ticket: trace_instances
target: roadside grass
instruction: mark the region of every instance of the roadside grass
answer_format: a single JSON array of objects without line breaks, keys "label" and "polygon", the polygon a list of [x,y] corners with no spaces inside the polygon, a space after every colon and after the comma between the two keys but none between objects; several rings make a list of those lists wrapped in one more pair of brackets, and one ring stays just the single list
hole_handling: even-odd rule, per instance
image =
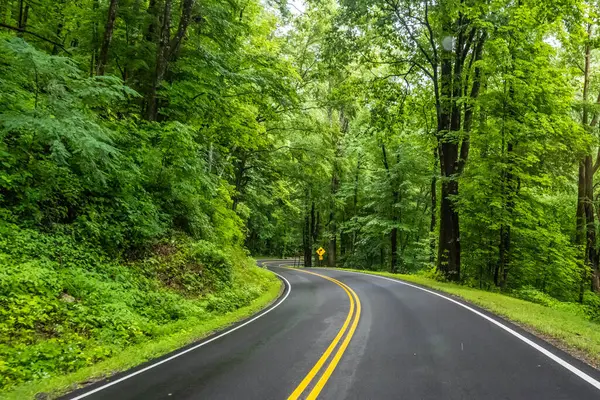
[{"label": "roadside grass", "polygon": [[[5,393],[0,393],[0,398],[8,400],[19,400],[35,398],[55,398],[70,391],[80,388],[85,384],[97,381],[169,353],[203,338],[218,330],[225,328],[256,313],[270,304],[278,297],[281,292],[282,286],[281,281],[268,271],[261,269],[255,273],[262,275],[267,282],[268,286],[267,290],[248,305],[231,312],[219,315],[215,313],[210,314],[208,318],[192,318],[174,323],[170,330],[175,333],[155,340],[128,347],[115,356],[88,367],[83,368],[75,372],[61,376],[57,376],[42,380],[24,383]],[[39,396],[42,392],[46,396]]]},{"label": "roadside grass", "polygon": [[485,291],[460,285],[439,281],[419,275],[395,274],[385,272],[369,271],[354,269],[343,269],[345,270],[394,278],[444,292],[456,296],[509,320],[578,358],[597,368],[600,366],[600,324],[589,320],[569,304],[549,306],[534,303],[503,294]]}]

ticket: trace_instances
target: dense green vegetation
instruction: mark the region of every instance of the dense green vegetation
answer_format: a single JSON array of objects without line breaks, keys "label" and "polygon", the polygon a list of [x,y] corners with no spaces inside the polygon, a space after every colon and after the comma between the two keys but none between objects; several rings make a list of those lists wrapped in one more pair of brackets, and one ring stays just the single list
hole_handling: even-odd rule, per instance
[{"label": "dense green vegetation", "polygon": [[[586,1],[358,1],[308,2],[305,12],[295,18],[287,40],[293,44],[294,63],[304,81],[299,93],[305,112],[299,116],[289,115],[278,128],[299,132],[282,143],[290,149],[288,158],[280,153],[271,163],[278,172],[267,197],[258,171],[253,171],[246,201],[251,210],[247,246],[256,253],[303,254],[305,265],[315,265],[314,249],[324,246],[328,265],[407,273],[433,270],[441,278],[480,288],[511,293],[526,289],[567,302],[578,302],[596,307],[599,275],[596,234],[598,195],[594,176],[599,164],[592,159],[598,148],[598,4]],[[290,249],[290,243],[303,243],[303,249]]]},{"label": "dense green vegetation", "polygon": [[[273,275],[255,267],[243,245],[245,216],[236,212],[240,190],[236,183],[236,168],[244,154],[260,151],[271,143],[260,120],[272,117],[277,104],[295,104],[289,87],[293,69],[279,55],[279,39],[272,38],[276,19],[258,3],[174,1],[0,1],[0,305],[0,390],[12,389],[25,382],[54,382],[44,389],[64,388],[87,374],[109,373],[171,350],[254,311],[277,296],[280,283]],[[167,343],[141,356],[133,350],[152,344]],[[90,367],[115,359],[105,369]]]},{"label": "dense green vegetation", "polygon": [[0,390],[68,373],[82,373],[124,351],[178,334],[199,322],[210,324],[232,311],[251,308],[278,284],[274,277],[251,266],[249,255],[302,256],[306,267],[316,264],[315,249],[326,248],[326,265],[407,273],[419,272],[472,287],[561,304],[589,321],[599,320],[600,260],[597,233],[600,219],[597,181],[600,113],[599,4],[590,0],[313,0],[302,2],[251,0],[0,0]]},{"label": "dense green vegetation", "polygon": [[227,255],[209,242],[181,239],[157,244],[151,257],[128,263],[118,263],[82,245],[75,244],[69,237],[62,235],[46,235],[4,224],[1,228],[0,257],[2,264],[0,294],[3,307],[0,311],[0,385],[10,387],[16,383],[70,373],[119,354],[128,347],[162,339],[185,329],[195,338],[213,318],[243,308],[266,292],[279,287],[277,279],[264,270],[253,267],[243,253]]}]

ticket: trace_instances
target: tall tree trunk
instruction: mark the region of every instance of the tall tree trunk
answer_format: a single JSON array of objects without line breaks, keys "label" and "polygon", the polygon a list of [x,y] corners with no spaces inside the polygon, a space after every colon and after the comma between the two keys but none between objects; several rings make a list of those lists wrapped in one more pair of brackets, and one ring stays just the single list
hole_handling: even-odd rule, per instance
[{"label": "tall tree trunk", "polygon": [[[454,92],[452,76],[453,71],[452,62],[454,57],[451,50],[442,46],[441,51],[440,85],[441,99],[441,108],[438,118],[438,133],[441,180],[440,207],[440,222],[438,246],[437,269],[443,273],[449,280],[458,280],[460,276],[460,238],[458,214],[452,198],[458,195],[457,169],[458,147],[453,129],[457,119],[455,109],[453,114],[453,96]],[[452,24],[446,19],[444,31],[452,32]]]},{"label": "tall tree trunk", "polygon": [[328,266],[332,268],[336,266],[337,258],[337,230],[336,215],[335,210],[336,204],[335,197],[337,193],[339,183],[337,173],[337,168],[338,167],[334,166],[332,176],[332,180],[331,195],[332,199],[330,207],[329,224],[329,234],[328,253],[327,262]]},{"label": "tall tree trunk", "polygon": [[177,31],[175,35],[170,44],[171,52],[170,56],[172,57],[177,55],[181,47],[181,44],[185,36],[191,21],[193,7],[195,3],[195,0],[183,0],[182,7],[182,12]]},{"label": "tall tree trunk", "polygon": [[[358,216],[358,189],[360,173],[361,157],[360,151],[357,158],[357,165],[356,169],[354,189],[353,200],[353,216],[356,217]],[[356,244],[358,233],[356,227],[353,228],[351,251],[353,255],[356,249]]]},{"label": "tall tree trunk", "polygon": [[114,28],[114,24],[116,19],[118,6],[118,0],[111,0],[109,6],[107,17],[107,21],[105,27],[104,35],[98,60],[97,65],[97,75],[101,76],[105,74],[105,70],[108,59],[108,55],[113,35]]},{"label": "tall tree trunk", "polygon": [[[513,217],[514,204],[516,193],[513,170],[513,151],[514,147],[511,129],[507,129],[506,118],[508,117],[513,121],[517,116],[513,104],[514,96],[515,92],[513,83],[505,80],[504,85],[503,120],[501,132],[502,138],[502,155],[504,159],[503,168],[501,175],[501,191],[502,213],[498,251],[499,258],[494,273],[494,284],[498,287],[504,287],[506,283],[506,279],[510,261],[511,239],[511,229]],[[509,50],[511,54],[511,63],[514,63],[514,48],[512,39],[509,43]]]},{"label": "tall tree trunk", "polygon": [[[62,33],[62,31],[64,27],[64,22],[62,21],[58,23],[56,31],[56,36],[57,40],[60,40],[60,37]],[[56,42],[53,46],[52,54],[54,55],[58,55],[60,50],[59,44],[57,43]]]},{"label": "tall tree trunk", "polygon": [[494,272],[494,284],[498,287],[504,287],[510,261],[511,235],[511,224],[506,222],[506,220],[512,220],[512,215],[514,207],[514,197],[516,193],[514,185],[514,177],[512,171],[512,160],[513,144],[509,142],[507,146],[507,170],[503,172],[502,183],[502,194],[503,210],[506,214],[500,227],[499,256],[498,263]]},{"label": "tall tree trunk", "polygon": [[[437,264],[437,270],[443,273],[447,279],[455,281],[460,280],[461,260],[461,249],[459,215],[455,201],[459,193],[459,187],[458,178],[462,173],[467,160],[470,146],[469,136],[473,117],[473,101],[478,98],[481,85],[481,74],[480,67],[475,64],[471,88],[468,101],[464,102],[464,117],[461,130],[461,95],[466,95],[468,91],[469,79],[463,79],[462,75],[465,58],[468,52],[468,47],[462,38],[462,34],[467,25],[461,14],[456,23],[459,30],[459,38],[456,42],[455,53],[441,46],[440,107],[439,105],[437,134],[438,140],[441,177],[440,206],[440,217]],[[486,33],[482,32],[476,40],[471,59],[476,62],[482,59],[483,47],[487,37]],[[448,32],[452,32],[452,25],[446,20],[444,29]],[[462,133],[463,139],[459,146],[456,137]]]},{"label": "tall tree trunk", "polygon": [[337,230],[336,215],[335,211],[336,205],[335,197],[337,193],[339,181],[337,175],[337,168],[334,164],[332,175],[331,198],[332,198],[330,206],[329,223],[329,238],[327,258],[327,265],[333,268],[336,266],[337,258]]},{"label": "tall tree trunk", "polygon": [[147,100],[146,117],[148,121],[156,121],[158,114],[158,109],[157,92],[166,74],[170,52],[170,36],[171,22],[172,0],[165,0],[162,21],[162,26],[157,51],[155,71],[152,85],[151,85]]},{"label": "tall tree trunk", "polygon": [[[347,252],[348,241],[347,240],[347,235],[344,231],[340,231],[340,257],[343,259]],[[345,218],[344,219],[343,217],[341,222],[342,226],[346,223]]]},{"label": "tall tree trunk", "polygon": [[384,143],[381,144],[383,162],[391,189],[392,195],[391,217],[393,226],[390,233],[390,249],[391,253],[390,262],[390,270],[393,274],[397,271],[398,257],[397,258],[398,240],[398,230],[397,226],[398,222],[398,216],[396,210],[399,198],[399,194],[391,174],[390,167],[387,156],[386,148]]},{"label": "tall tree trunk", "polygon": [[[96,63],[98,59],[98,40],[99,42],[98,33],[98,25],[97,18],[94,18],[92,29],[92,45],[93,49],[91,53],[90,64],[90,68],[89,73],[90,77],[94,76],[96,69]],[[99,0],[93,0],[93,13],[95,17],[97,16],[99,7]]]},{"label": "tall tree trunk", "polygon": [[157,35],[159,28],[160,21],[159,14],[159,9],[158,0],[150,0],[148,7],[147,12],[150,16],[150,22],[147,29],[146,36],[146,41],[153,43],[155,43],[159,40]]},{"label": "tall tree trunk", "polygon": [[591,270],[592,285],[592,289],[595,293],[600,291],[599,254],[596,245],[596,227],[594,213],[595,215],[593,199],[593,178],[594,174],[592,158],[592,155],[587,155],[585,159],[586,179],[586,227],[586,254],[587,262]]},{"label": "tall tree trunk", "polygon": [[585,187],[586,177],[585,158],[579,162],[578,177],[578,195],[576,215],[576,244],[583,246],[585,243],[585,225],[586,221],[585,212],[585,200],[586,192]]},{"label": "tall tree trunk", "polygon": [[304,267],[308,268],[312,266],[312,247],[311,240],[310,221],[310,217],[308,213],[305,215],[305,219],[303,229],[303,247],[304,263]]},{"label": "tall tree trunk", "polygon": [[336,267],[337,257],[337,243],[336,224],[334,219],[330,224],[331,229],[329,241],[328,246],[328,252],[327,265],[332,268]]},{"label": "tall tree trunk", "polygon": [[[586,283],[588,280],[588,271],[591,271],[592,290],[599,291],[600,287],[599,255],[596,246],[596,227],[594,215],[593,192],[593,179],[595,171],[591,154],[587,154],[580,162],[579,166],[578,183],[578,200],[576,216],[576,240],[578,245],[582,246],[585,250],[583,257],[583,268],[581,272],[581,281],[579,297],[579,301],[582,302]],[[582,124],[587,133],[591,133],[591,129],[597,124],[597,115],[590,124],[589,118],[589,98],[591,55],[592,25],[588,23],[587,30],[587,41],[585,51],[583,100],[584,104],[582,119]]]},{"label": "tall tree trunk", "polygon": [[320,212],[316,210],[316,206],[314,201],[312,201],[310,219],[310,226],[311,244],[310,253],[312,257],[315,257],[316,262],[316,254],[313,250],[313,245],[317,242],[319,234]]},{"label": "tall tree trunk", "polygon": [[435,261],[435,255],[436,243],[435,234],[437,215],[436,216],[437,204],[437,171],[439,160],[438,151],[437,147],[433,150],[434,160],[433,172],[431,180],[431,206],[430,235],[430,262],[432,265]]},{"label": "tall tree trunk", "polygon": [[27,25],[29,6],[24,0],[19,0],[19,4],[18,23],[19,33],[18,31],[17,36],[22,37],[23,35],[23,31],[26,29]]},{"label": "tall tree trunk", "polygon": [[[398,219],[397,212],[393,210],[393,215],[392,220],[394,225],[391,231],[390,236],[391,257],[390,272],[392,273],[396,273],[398,269],[398,226],[397,228]],[[393,194],[394,208],[398,201],[398,191],[394,191]]]},{"label": "tall tree trunk", "polygon": [[232,198],[233,202],[232,206],[232,210],[236,211],[239,204],[242,198],[242,193],[244,189],[246,177],[245,177],[247,169],[246,165],[247,161],[246,156],[242,155],[234,164],[235,170],[235,192]]},{"label": "tall tree trunk", "polygon": [[[576,232],[575,239],[577,245],[587,249],[586,240],[586,208],[585,204],[586,190],[586,169],[585,156],[584,159],[579,162],[578,177],[578,197],[576,215]],[[579,297],[578,299],[580,303],[583,303],[586,284],[588,277],[587,250],[582,255],[582,261],[580,274]]]},{"label": "tall tree trunk", "polygon": [[[460,239],[459,216],[452,198],[458,196],[458,184],[452,168],[447,168],[447,170],[442,166],[442,176],[444,177],[441,183],[440,206],[440,230],[438,244],[437,269],[443,273],[450,280],[460,280],[461,254]],[[442,154],[440,161],[441,165],[447,165],[451,160]],[[447,148],[442,153],[452,150]]]},{"label": "tall tree trunk", "polygon": [[156,121],[158,116],[158,103],[157,92],[164,79],[168,69],[169,62],[179,51],[181,43],[187,32],[192,16],[192,11],[195,1],[193,0],[183,0],[182,11],[177,31],[172,40],[170,36],[172,13],[172,0],[165,0],[159,44],[157,50],[156,64],[154,78],[147,97],[146,118],[150,121]]}]

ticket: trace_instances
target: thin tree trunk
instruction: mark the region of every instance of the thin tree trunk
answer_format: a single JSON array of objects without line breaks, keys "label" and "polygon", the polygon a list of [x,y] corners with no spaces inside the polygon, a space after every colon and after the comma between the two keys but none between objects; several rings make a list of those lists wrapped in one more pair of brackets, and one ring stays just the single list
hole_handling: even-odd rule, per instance
[{"label": "thin tree trunk", "polygon": [[235,212],[242,198],[242,193],[244,189],[245,184],[244,182],[245,178],[246,166],[247,161],[245,156],[243,156],[234,163],[235,169],[235,192],[232,199],[233,200],[232,209]]},{"label": "thin tree trunk", "polygon": [[[499,255],[498,264],[495,269],[494,274],[494,284],[498,287],[505,287],[507,273],[510,261],[511,235],[511,224],[503,221],[500,228]],[[514,207],[514,198],[515,194],[514,181],[514,177],[512,173],[512,161],[513,144],[508,142],[507,151],[507,171],[503,173],[502,186],[503,208],[507,215],[506,219],[511,220]]]},{"label": "thin tree trunk", "polygon": [[586,179],[586,223],[587,227],[586,232],[586,254],[587,262],[591,270],[592,278],[592,289],[595,293],[600,291],[599,255],[596,246],[596,228],[594,215],[593,192],[593,164],[591,155],[587,155],[585,159]]},{"label": "thin tree trunk", "polygon": [[[594,167],[591,154],[587,154],[579,164],[578,199],[576,218],[577,218],[577,227],[576,238],[577,244],[584,247],[585,251],[583,257],[584,265],[581,274],[581,281],[579,297],[579,301],[582,302],[585,288],[588,277],[588,270],[591,270],[592,290],[596,291],[600,290],[600,285],[599,256],[596,247],[596,228],[594,216],[593,195],[593,185]],[[584,105],[582,119],[582,125],[587,132],[590,132],[591,128],[589,121],[589,106],[587,103],[589,99],[590,76],[591,60],[591,42],[593,27],[588,23],[587,30],[588,39],[585,49],[584,83],[583,92],[583,99]],[[594,118],[594,125],[596,122]]]},{"label": "thin tree trunk", "polygon": [[[501,175],[501,190],[502,212],[499,246],[498,251],[499,256],[497,265],[494,272],[494,284],[498,287],[504,287],[506,283],[506,279],[510,261],[511,237],[511,228],[513,217],[514,203],[514,199],[516,195],[516,189],[514,185],[513,162],[513,151],[514,145],[511,131],[507,130],[505,121],[508,116],[512,120],[516,119],[516,114],[512,105],[515,93],[513,83],[508,83],[505,79],[504,86],[503,121],[501,132],[502,134],[502,155],[504,159],[504,166]],[[514,49],[511,41],[509,45],[509,49],[511,53],[511,62],[514,62]],[[507,86],[510,86],[507,93]]]},{"label": "thin tree trunk", "polygon": [[110,3],[107,16],[107,21],[105,27],[104,35],[98,60],[97,65],[97,75],[101,76],[105,74],[105,70],[108,59],[108,55],[113,35],[115,20],[116,20],[118,5],[118,0],[111,0]]},{"label": "thin tree trunk", "polygon": [[[25,31],[27,28],[29,13],[30,7],[28,3],[26,3],[23,12],[22,18],[21,18],[19,26],[22,31]],[[18,35],[22,37],[23,33],[24,32],[19,32]]]},{"label": "thin tree trunk", "polygon": [[335,197],[337,193],[339,183],[337,175],[337,167],[334,165],[332,176],[331,197],[332,198],[330,206],[329,225],[329,237],[328,250],[327,265],[332,268],[336,266],[337,258],[337,228],[335,208]]},{"label": "thin tree trunk", "polygon": [[436,244],[435,233],[437,217],[436,213],[437,207],[437,171],[439,160],[438,151],[437,147],[433,150],[434,160],[433,174],[431,180],[431,209],[430,234],[430,263],[434,265],[435,259],[435,254]]},{"label": "thin tree trunk", "polygon": [[[98,19],[94,18],[92,29],[92,43],[93,49],[91,53],[90,64],[90,68],[89,73],[90,77],[94,76],[96,69],[96,63],[98,59],[98,24],[97,20]],[[93,12],[95,17],[96,17],[98,13],[99,5],[99,0],[93,0]]]},{"label": "thin tree trunk", "polygon": [[[57,40],[60,40],[60,36],[61,36],[64,25],[63,21],[57,24],[56,36]],[[60,48],[61,48],[59,43],[55,43],[53,47],[52,54],[54,55],[58,55],[59,53]]]},{"label": "thin tree trunk", "polygon": [[173,56],[177,55],[180,49],[182,41],[185,36],[191,21],[193,7],[195,3],[195,0],[183,0],[181,17],[179,23],[178,29],[175,35],[170,44],[171,52],[170,56]]},{"label": "thin tree trunk", "polygon": [[398,230],[397,226],[398,220],[396,209],[399,198],[398,190],[395,188],[391,173],[386,151],[385,144],[381,143],[383,162],[391,189],[392,193],[392,198],[391,217],[393,226],[390,235],[390,249],[391,253],[390,266],[390,271],[394,274],[397,270],[397,264],[398,256],[397,258],[398,240]]},{"label": "thin tree trunk", "polygon": [[316,261],[316,254],[313,250],[314,244],[317,243],[318,238],[319,234],[320,214],[316,209],[316,206],[313,200],[311,205],[310,222],[310,227],[311,243],[311,247],[309,250],[311,257],[315,257],[315,263]]},{"label": "thin tree trunk", "polygon": [[181,15],[178,28],[172,40],[171,38],[172,0],[165,0],[162,22],[162,26],[157,54],[155,73],[152,86],[151,85],[147,99],[146,118],[150,121],[156,121],[158,116],[158,103],[157,92],[164,79],[168,69],[169,62],[179,52],[182,41],[186,34],[191,20],[193,7],[196,0],[183,0]]},{"label": "thin tree trunk", "polygon": [[[352,213],[353,217],[358,217],[358,189],[360,173],[361,155],[359,151],[357,158],[357,163],[354,182],[353,203]],[[353,227],[352,234],[351,248],[350,250],[353,255],[356,249],[356,245],[358,234],[356,227]]]},{"label": "thin tree trunk", "polygon": [[6,24],[7,10],[7,0],[0,0],[0,23],[5,24]]},{"label": "thin tree trunk", "polygon": [[337,259],[337,235],[335,232],[336,226],[335,221],[331,221],[333,222],[330,224],[332,232],[329,241],[328,250],[328,259],[327,257],[328,266],[334,268],[336,265]]},{"label": "thin tree trunk", "polygon": [[158,39],[157,33],[159,29],[159,13],[158,4],[157,0],[150,0],[148,7],[147,12],[150,16],[150,22],[146,34],[146,39],[148,42],[157,43]]},{"label": "thin tree trunk", "polygon": [[310,225],[310,216],[306,213],[303,229],[303,248],[304,262],[304,266],[308,268],[312,266],[311,264],[312,260],[311,242]]},{"label": "thin tree trunk", "polygon": [[162,21],[162,25],[159,42],[157,49],[155,72],[152,85],[151,85],[147,100],[146,115],[147,120],[152,121],[157,121],[158,111],[157,91],[165,76],[168,66],[168,62],[170,54],[170,36],[171,22],[172,0],[165,0]]},{"label": "thin tree trunk", "polygon": [[[398,229],[396,225],[392,228],[390,235],[391,256],[391,260],[390,269],[391,273],[397,273],[398,257]],[[398,199],[398,195],[396,191],[394,194],[394,199],[397,203]],[[397,216],[394,214],[393,219],[394,224],[398,223],[397,222]]]},{"label": "thin tree trunk", "polygon": [[[24,0],[19,0],[19,8],[17,25],[19,29],[21,31],[25,29],[23,25],[23,19],[25,8],[25,4]],[[23,33],[24,32],[19,32],[18,31],[17,36],[22,37]]]},{"label": "thin tree trunk", "polygon": [[337,175],[337,169],[334,165],[332,177],[332,184],[331,193],[332,199],[330,207],[331,207],[329,218],[329,234],[328,255],[327,260],[328,266],[332,268],[336,266],[337,258],[337,227],[335,209],[335,198],[338,188],[339,183]]}]

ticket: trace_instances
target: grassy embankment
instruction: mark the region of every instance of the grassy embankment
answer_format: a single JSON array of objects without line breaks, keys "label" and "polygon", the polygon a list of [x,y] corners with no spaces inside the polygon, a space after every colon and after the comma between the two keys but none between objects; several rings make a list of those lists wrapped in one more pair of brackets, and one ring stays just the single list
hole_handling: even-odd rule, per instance
[{"label": "grassy embankment", "polygon": [[538,293],[534,294],[529,301],[499,293],[486,291],[456,284],[438,281],[422,275],[393,274],[388,272],[384,272],[348,269],[352,271],[371,274],[394,278],[444,292],[456,296],[514,322],[529,331],[543,338],[566,351],[598,368],[600,364],[600,324],[595,320],[591,320],[584,307],[574,303],[564,303]]},{"label": "grassy embankment", "polygon": [[117,261],[76,243],[67,236],[46,235],[0,223],[0,399],[30,399],[43,392],[39,398],[51,398],[76,388],[81,384],[122,371],[172,351],[253,314],[272,302],[280,294],[281,283],[272,273],[260,268],[239,249],[220,249],[207,242],[194,242],[184,239],[158,244],[147,256],[135,261]]}]

